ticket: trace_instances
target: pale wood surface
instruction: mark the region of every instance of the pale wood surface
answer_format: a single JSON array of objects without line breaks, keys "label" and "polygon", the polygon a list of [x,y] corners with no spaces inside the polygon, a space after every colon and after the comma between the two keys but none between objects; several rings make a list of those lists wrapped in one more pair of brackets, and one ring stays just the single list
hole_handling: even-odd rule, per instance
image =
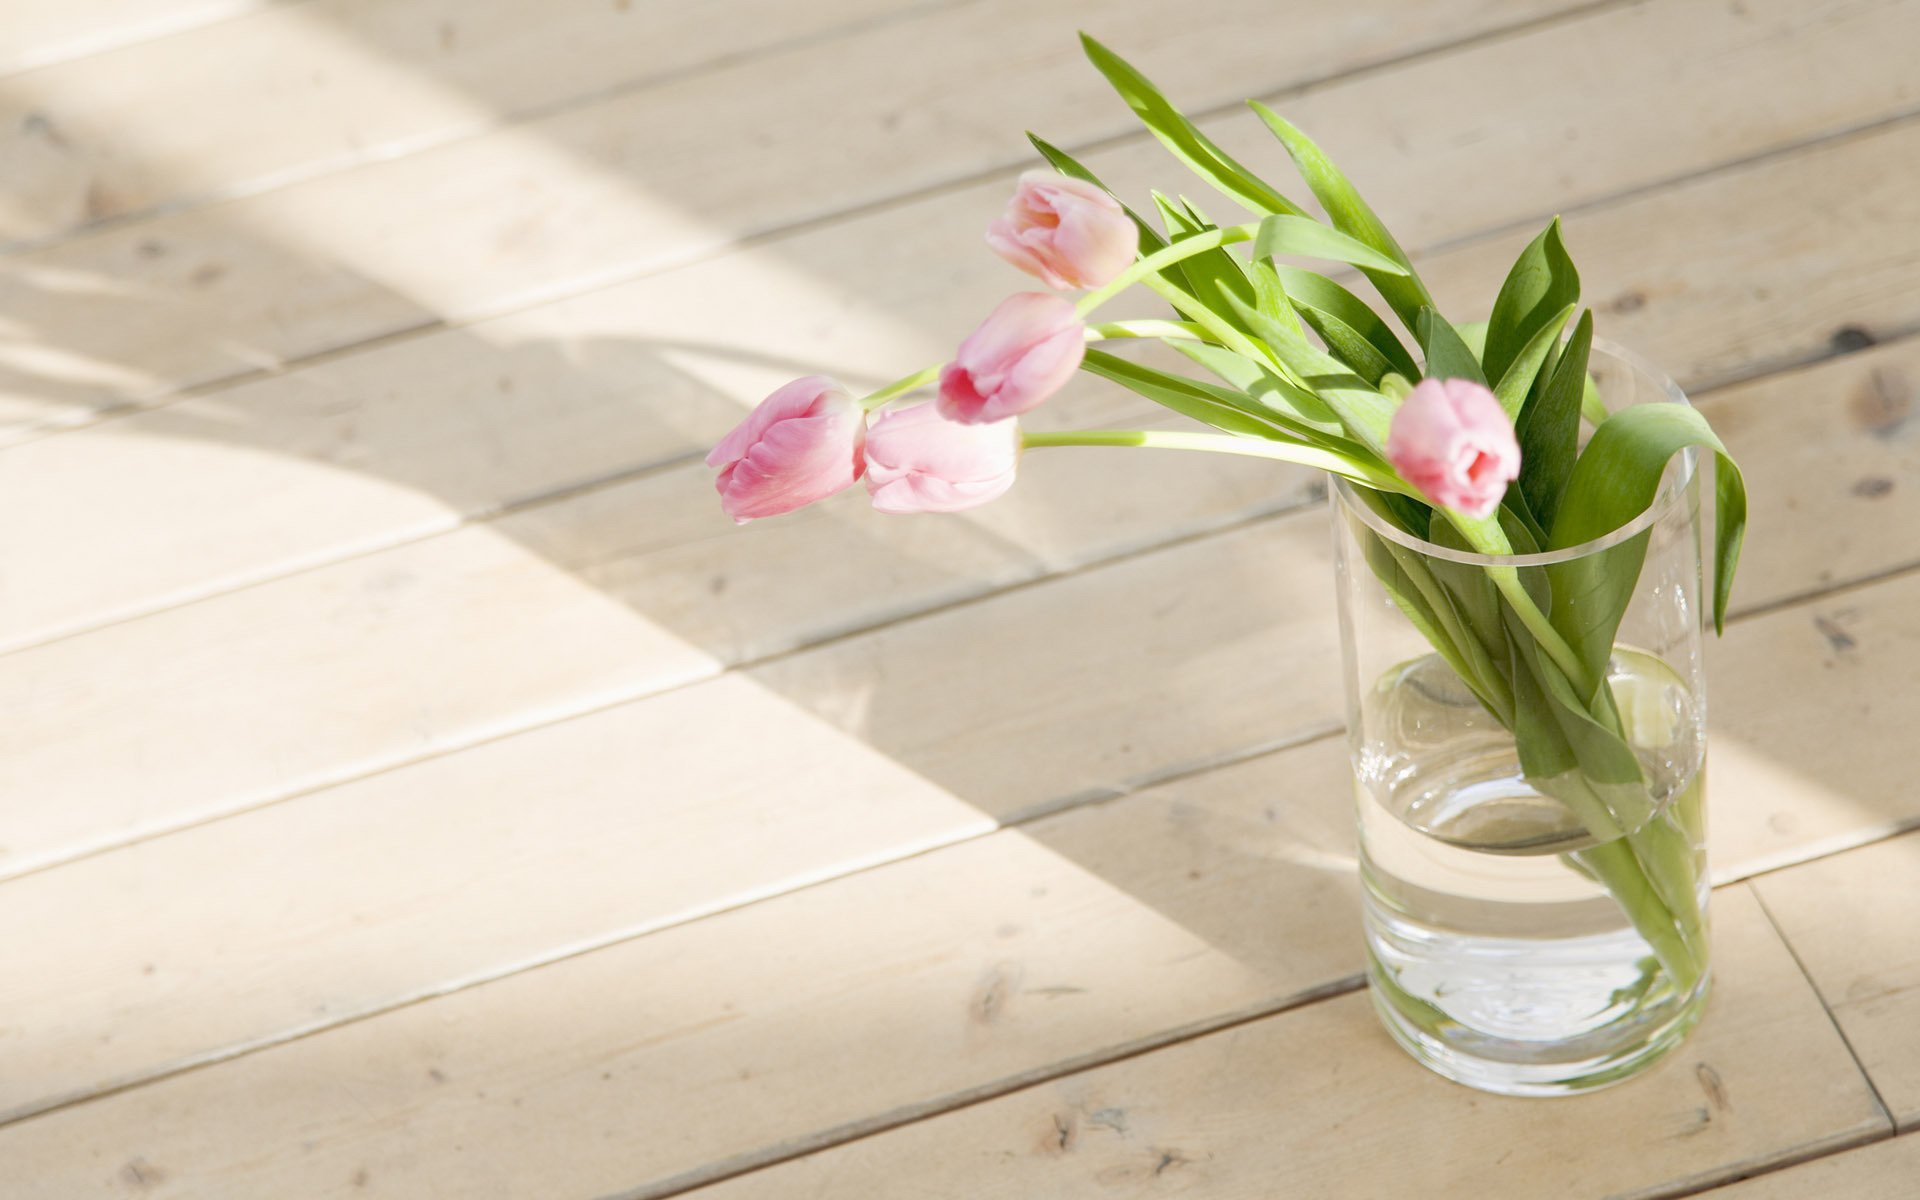
[{"label": "pale wood surface", "polygon": [[[30,1196],[920,1196],[1394,1194],[1417,1171],[1433,1195],[1678,1195],[1758,1172],[1725,1195],[1905,1194],[1920,1110],[1911,911],[1919,808],[1902,755],[1920,671],[1920,476],[1910,415],[1920,375],[1914,4],[1478,1],[1467,5],[1207,3],[1184,33],[1157,3],[1027,5],[993,0],[663,3],[33,1],[0,20],[0,315],[0,848],[0,1192]],[[1696,1042],[1648,1080],[1565,1105],[1498,1103],[1428,1078],[1384,1041],[1362,995],[1327,539],[1311,476],[1254,464],[1048,451],[1004,501],[954,519],[880,519],[854,494],[790,519],[730,527],[696,458],[773,384],[811,370],[870,384],[940,356],[1017,277],[976,245],[1038,128],[1128,190],[1187,183],[1077,57],[1082,25],[1140,61],[1235,152],[1267,168],[1280,157],[1237,100],[1269,96],[1336,152],[1418,253],[1443,302],[1481,305],[1536,223],[1561,211],[1605,335],[1644,351],[1691,387],[1747,468],[1756,508],[1734,627],[1712,661],[1719,994]],[[1141,403],[1084,380],[1034,418],[1063,428],[1160,420]]]},{"label": "pale wood surface", "polygon": [[1920,904],[1920,835],[1909,835],[1845,854],[1786,870],[1759,881],[1760,892],[1783,933],[1791,938],[1805,967],[1867,1071],[1875,1079],[1887,1108],[1903,1131],[1920,1126],[1920,1050],[1912,1033],[1920,1021],[1920,942],[1900,917]]},{"label": "pale wood surface", "polygon": [[1914,1181],[1920,1178],[1920,1138],[1902,1137],[1883,1141],[1845,1154],[1831,1156],[1702,1194],[1715,1200],[1806,1200],[1811,1197],[1844,1197],[1848,1200],[1904,1200],[1914,1194]]}]

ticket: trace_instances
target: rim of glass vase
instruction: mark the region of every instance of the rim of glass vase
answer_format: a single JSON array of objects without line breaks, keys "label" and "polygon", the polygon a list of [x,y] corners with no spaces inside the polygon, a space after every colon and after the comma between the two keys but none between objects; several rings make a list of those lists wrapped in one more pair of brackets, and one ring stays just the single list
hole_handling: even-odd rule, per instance
[{"label": "rim of glass vase", "polygon": [[[1355,516],[1375,534],[1428,557],[1473,566],[1541,567],[1563,563],[1598,553],[1631,539],[1660,521],[1680,504],[1696,471],[1697,452],[1689,448],[1677,455],[1681,469],[1665,473],[1654,501],[1632,521],[1594,539],[1565,548],[1529,554],[1489,555],[1443,546],[1418,537],[1390,524],[1357,497],[1359,485],[1335,476],[1330,490],[1338,506]],[[1636,353],[1606,339],[1594,337],[1591,352],[1612,358],[1653,383],[1665,397],[1664,402],[1692,406],[1677,382]]]}]

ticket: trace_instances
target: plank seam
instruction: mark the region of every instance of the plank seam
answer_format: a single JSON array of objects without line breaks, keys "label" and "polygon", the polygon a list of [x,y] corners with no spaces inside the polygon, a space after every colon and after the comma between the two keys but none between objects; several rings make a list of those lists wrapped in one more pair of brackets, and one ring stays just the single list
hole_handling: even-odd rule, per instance
[{"label": "plank seam", "polygon": [[[1890,1131],[1874,1131],[1864,1134],[1840,1134],[1795,1148],[1756,1167],[1743,1165],[1729,1172],[1717,1174],[1709,1172],[1634,1194],[1631,1200],[1677,1200],[1779,1172],[1805,1163],[1835,1156],[1891,1139],[1895,1135]],[[1628,1200],[1625,1196],[1609,1200]]]},{"label": "plank seam", "polygon": [[823,1150],[874,1137],[909,1124],[988,1103],[1018,1091],[1138,1058],[1182,1043],[1228,1031],[1366,989],[1365,973],[1355,973],[1286,997],[1136,1039],[1115,1050],[1087,1052],[1052,1065],[1017,1074],[921,1104],[903,1106],[881,1116],[847,1124],[753,1154],[743,1155],[640,1187],[603,1196],[599,1200],[660,1200],[788,1162]]},{"label": "plank seam", "polygon": [[1895,1132],[1896,1124],[1890,1108],[1886,1103],[1877,1084],[1866,1067],[1843,1026],[1836,1016],[1824,993],[1805,964],[1797,948],[1773,913],[1760,888],[1747,884],[1748,891],[1752,894],[1764,917],[1790,955],[1796,967],[1801,973],[1867,1087],[1878,1113],[1887,1125],[1886,1133],[1890,1136]]}]

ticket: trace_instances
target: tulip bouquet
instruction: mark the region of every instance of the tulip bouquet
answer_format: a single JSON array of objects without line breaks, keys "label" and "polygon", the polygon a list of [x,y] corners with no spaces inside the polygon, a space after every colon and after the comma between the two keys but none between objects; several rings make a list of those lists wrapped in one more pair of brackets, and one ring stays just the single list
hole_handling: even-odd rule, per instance
[{"label": "tulip bouquet", "polygon": [[[989,502],[1010,488],[1022,449],[1082,445],[1170,448],[1266,457],[1324,470],[1341,479],[1386,523],[1425,543],[1503,558],[1584,544],[1630,522],[1650,506],[1671,458],[1693,447],[1717,454],[1714,621],[1722,622],[1745,521],[1742,478],[1702,416],[1682,403],[1605,410],[1588,374],[1593,314],[1579,311],[1579,281],[1555,221],[1520,254],[1483,323],[1454,325],[1441,315],[1408,257],[1345,175],[1298,129],[1257,101],[1250,106],[1280,142],[1326,216],[1320,221],[1219,148],[1132,66],[1088,37],[1087,55],[1156,138],[1192,172],[1254,218],[1216,226],[1193,203],[1153,194],[1157,223],[1125,207],[1085,166],[1041,138],[1031,138],[1049,168],[1028,172],[985,238],[992,250],[1051,289],[1010,295],[959,346],[953,357],[857,399],[824,377],[803,378],[774,392],[710,454],[724,510],[739,522],[789,512],[865,480],[875,508],[888,513],[954,512]],[[1376,537],[1366,560],[1396,603],[1494,718],[1512,733],[1529,783],[1563,803],[1600,839],[1579,865],[1616,897],[1676,985],[1691,985],[1704,964],[1695,858],[1671,827],[1647,820],[1648,797],[1606,678],[1608,658],[1646,546],[1641,538],[1551,572],[1546,584],[1503,565],[1442,571]],[[1090,372],[1194,420],[1195,429],[1022,432],[1018,419],[1060,389],[1076,371]],[[1184,354],[1198,374],[1163,372],[1099,347],[1150,338]],[[1171,311],[1161,319],[1099,321],[1099,308],[1136,285],[1158,295]],[[1282,260],[1315,259],[1356,268],[1409,338],[1341,282]],[[896,401],[933,385],[936,398],[901,408]]]}]

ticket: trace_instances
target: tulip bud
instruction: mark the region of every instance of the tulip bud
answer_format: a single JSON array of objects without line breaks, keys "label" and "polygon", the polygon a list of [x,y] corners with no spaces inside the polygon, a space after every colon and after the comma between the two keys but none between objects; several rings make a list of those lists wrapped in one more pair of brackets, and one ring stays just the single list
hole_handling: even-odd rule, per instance
[{"label": "tulip bud", "polygon": [[1494,394],[1482,385],[1458,378],[1422,380],[1407,396],[1393,416],[1385,449],[1389,461],[1409,483],[1435,504],[1475,518],[1485,518],[1497,509],[1509,483],[1520,474],[1520,452],[1512,425]]},{"label": "tulip bud", "polygon": [[1024,172],[1002,216],[989,224],[986,239],[991,248],[1010,263],[1058,289],[1098,288],[1110,282],[1133,261],[1138,249],[1138,231],[1119,203],[1103,189],[1081,180],[1043,170]]},{"label": "tulip bud", "polygon": [[962,424],[943,417],[934,403],[883,413],[868,430],[866,483],[876,509],[885,513],[953,512],[984,504],[1003,494],[1013,484],[1020,441],[1018,422],[1012,418],[985,424]]},{"label": "tulip bud", "polygon": [[791,382],[772,393],[706,457],[707,465],[720,468],[716,483],[724,511],[738,522],[790,512],[841,491],[859,479],[864,470],[865,415],[855,401],[829,378],[813,376]]},{"label": "tulip bud", "polygon": [[1032,409],[1063,387],[1083,360],[1086,332],[1070,301],[1049,293],[1019,293],[1003,301],[959,347],[955,358],[940,373],[938,405],[948,419],[969,423],[993,423]]}]

